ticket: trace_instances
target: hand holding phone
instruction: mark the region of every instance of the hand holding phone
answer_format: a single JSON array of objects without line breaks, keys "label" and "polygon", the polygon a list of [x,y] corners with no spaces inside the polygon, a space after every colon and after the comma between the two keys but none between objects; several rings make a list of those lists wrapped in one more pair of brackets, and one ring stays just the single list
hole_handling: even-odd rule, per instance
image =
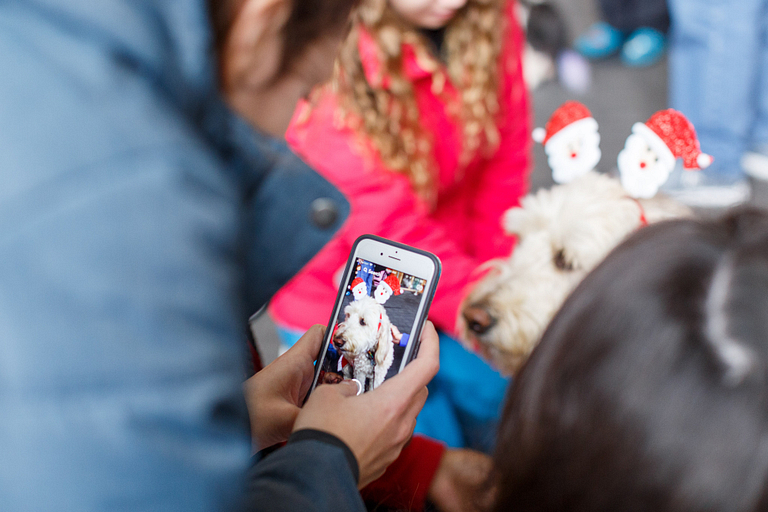
[{"label": "hand holding phone", "polygon": [[315,372],[314,363],[324,338],[325,328],[316,324],[306,332],[296,344],[266,367],[244,382],[243,388],[249,414],[253,446],[257,451],[287,440],[294,427],[294,423],[313,380]]},{"label": "hand holding phone", "polygon": [[439,367],[439,343],[437,334],[430,321],[424,327],[418,356],[398,375],[388,380],[376,389],[357,397],[355,387],[349,381],[340,386],[320,386],[310,397],[296,419],[294,430],[311,429],[321,430],[334,435],[347,444],[357,459],[360,471],[359,488],[363,487],[381,476],[389,465],[399,456],[400,452],[411,436],[419,413],[427,397],[426,385],[434,377]]},{"label": "hand holding phone", "polygon": [[434,254],[371,235],[364,235],[355,242],[346,265],[324,343],[319,357],[312,389],[322,384],[336,384],[346,380],[355,382],[360,392],[366,392],[381,386],[384,381],[400,372],[416,355],[421,332],[437,285],[441,268],[439,259]]}]

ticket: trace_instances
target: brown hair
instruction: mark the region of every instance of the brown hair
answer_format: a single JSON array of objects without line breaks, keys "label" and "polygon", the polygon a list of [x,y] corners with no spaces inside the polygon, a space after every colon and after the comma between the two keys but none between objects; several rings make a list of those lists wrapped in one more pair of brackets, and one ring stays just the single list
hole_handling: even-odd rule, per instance
[{"label": "brown hair", "polygon": [[[358,0],[285,0],[293,2],[290,16],[283,29],[283,39],[284,43],[281,66],[279,73],[284,73],[293,63],[293,59],[301,56],[309,45],[325,35],[340,29],[348,22],[350,12]],[[213,28],[215,45],[218,51],[222,49],[229,31],[240,8],[246,0],[208,0],[209,14]]]},{"label": "brown hair", "polygon": [[714,220],[676,220],[645,227],[619,246],[576,289],[552,321],[512,387],[499,430],[492,481],[496,491],[492,512],[593,512],[616,511],[693,512],[706,510],[761,511],[768,507],[768,416],[765,410],[768,387],[768,213],[747,208]]},{"label": "brown hair", "polygon": [[[417,193],[432,204],[436,195],[436,174],[431,135],[421,127],[418,109],[411,84],[402,74],[402,44],[411,45],[422,68],[432,73],[432,91],[441,95],[446,78],[450,78],[460,94],[459,105],[449,105],[447,113],[462,126],[463,143],[460,164],[465,165],[480,151],[488,155],[498,147],[499,136],[496,121],[498,110],[498,60],[501,48],[504,0],[469,0],[446,27],[444,49],[448,77],[438,59],[429,50],[429,44],[417,29],[403,21],[388,5],[387,0],[364,0],[353,14],[353,30],[342,46],[332,86],[340,97],[340,119],[351,129],[366,136],[385,165],[392,171],[406,175]],[[378,57],[389,80],[388,87],[367,81],[357,46],[363,29],[370,35],[378,45]]]}]

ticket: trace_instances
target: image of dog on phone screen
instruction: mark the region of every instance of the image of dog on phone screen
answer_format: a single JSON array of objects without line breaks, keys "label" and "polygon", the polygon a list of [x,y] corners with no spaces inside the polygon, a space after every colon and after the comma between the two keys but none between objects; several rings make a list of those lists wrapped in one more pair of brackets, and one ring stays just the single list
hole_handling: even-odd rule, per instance
[{"label": "image of dog on phone screen", "polygon": [[385,380],[398,372],[416,316],[421,297],[426,287],[426,281],[359,258],[346,286],[346,292],[320,372],[317,384],[334,383],[352,379],[356,380],[364,392],[377,387]]}]

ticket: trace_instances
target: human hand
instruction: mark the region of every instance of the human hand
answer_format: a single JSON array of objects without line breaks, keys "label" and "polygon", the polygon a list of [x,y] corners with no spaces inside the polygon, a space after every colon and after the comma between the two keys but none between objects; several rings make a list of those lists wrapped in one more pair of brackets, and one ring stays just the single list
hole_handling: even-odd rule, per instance
[{"label": "human hand", "polygon": [[269,365],[245,382],[244,391],[250,419],[253,443],[256,451],[286,440],[292,431],[294,423],[304,399],[311,385],[314,374],[314,362],[319,352],[326,328],[320,325],[315,325],[307,331],[295,345]]},{"label": "human hand", "polygon": [[480,510],[486,505],[490,503],[492,492],[485,486],[492,464],[492,459],[487,455],[473,450],[463,449],[450,449],[445,451],[428,490],[427,498],[442,512],[466,512]]},{"label": "human hand", "polygon": [[427,322],[422,337],[418,357],[410,363],[397,375],[387,380],[374,390],[356,397],[357,385],[349,381],[334,385],[318,386],[296,419],[294,430],[313,429],[328,432],[346,443],[357,459],[360,471],[359,487],[361,488],[381,476],[389,465],[397,458],[406,442],[410,439],[419,413],[427,397],[426,385],[435,375],[439,367],[439,351],[438,336],[431,322]]}]

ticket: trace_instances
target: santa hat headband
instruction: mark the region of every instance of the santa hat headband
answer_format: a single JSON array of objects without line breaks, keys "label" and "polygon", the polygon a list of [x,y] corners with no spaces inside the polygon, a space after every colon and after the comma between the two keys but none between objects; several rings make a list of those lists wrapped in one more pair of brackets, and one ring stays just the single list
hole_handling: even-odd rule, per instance
[{"label": "santa hat headband", "polygon": [[394,295],[400,295],[401,293],[400,284],[398,279],[395,274],[390,274],[384,281],[392,290]]},{"label": "santa hat headband", "polygon": [[702,169],[708,167],[714,159],[709,155],[701,152],[700,145],[693,124],[681,113],[673,109],[668,109],[657,112],[645,123],[637,123],[633,126],[632,131],[644,137],[652,147],[655,152],[673,160],[682,157],[684,168],[689,169]]},{"label": "santa hat headband", "polygon": [[568,101],[564,103],[555,111],[547,122],[544,128],[536,128],[532,134],[533,140],[546,146],[550,139],[562,130],[576,123],[584,124],[585,123],[594,124],[596,129],[596,122],[588,108],[578,101]]}]

